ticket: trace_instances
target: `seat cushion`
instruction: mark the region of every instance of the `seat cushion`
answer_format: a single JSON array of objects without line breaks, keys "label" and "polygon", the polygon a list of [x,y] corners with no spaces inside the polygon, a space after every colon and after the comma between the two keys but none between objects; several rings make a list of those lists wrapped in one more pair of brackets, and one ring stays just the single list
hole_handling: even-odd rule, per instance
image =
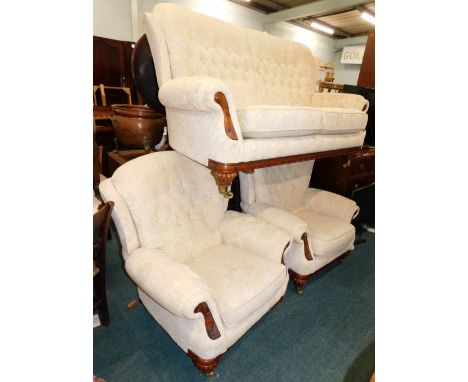
[{"label": "seat cushion", "polygon": [[237,326],[246,320],[250,315],[270,301],[282,286],[287,275],[285,267],[279,263],[275,263],[234,247],[225,245],[221,245],[207,251],[200,255],[190,260],[187,264],[191,269],[205,279],[211,290],[221,318],[225,326],[230,327]]},{"label": "seat cushion", "polygon": [[262,138],[293,137],[316,134],[343,134],[359,132],[365,129],[367,121],[367,114],[361,111],[353,109],[333,108],[322,108],[302,106],[259,105],[257,106],[250,106],[237,109],[238,118],[243,137],[248,138]]},{"label": "seat cushion", "polygon": [[308,238],[313,250],[313,254],[319,256],[337,256],[342,254],[345,252],[354,248],[355,232],[354,226],[341,220],[327,216],[312,211],[302,210],[293,213],[307,223],[309,233]]}]

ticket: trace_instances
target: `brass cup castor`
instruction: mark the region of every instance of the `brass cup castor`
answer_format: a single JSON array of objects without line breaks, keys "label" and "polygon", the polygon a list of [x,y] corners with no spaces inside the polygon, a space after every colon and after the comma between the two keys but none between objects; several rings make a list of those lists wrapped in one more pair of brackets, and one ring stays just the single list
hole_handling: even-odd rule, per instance
[{"label": "brass cup castor", "polygon": [[296,285],[296,291],[297,295],[301,296],[303,293],[303,286],[301,285]]},{"label": "brass cup castor", "polygon": [[232,192],[228,190],[228,186],[218,186],[219,193],[221,193],[225,198],[229,198],[229,199],[233,197],[234,196],[233,192]]}]

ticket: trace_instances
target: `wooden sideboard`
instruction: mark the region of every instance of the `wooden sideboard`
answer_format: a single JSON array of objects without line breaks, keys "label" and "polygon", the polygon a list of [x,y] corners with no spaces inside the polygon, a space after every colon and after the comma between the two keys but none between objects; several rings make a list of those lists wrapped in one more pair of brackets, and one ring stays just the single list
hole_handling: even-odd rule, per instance
[{"label": "wooden sideboard", "polygon": [[353,191],[372,184],[375,182],[375,147],[365,147],[359,151],[341,156],[320,159],[316,159],[309,186],[330,191],[348,197],[352,196]]}]

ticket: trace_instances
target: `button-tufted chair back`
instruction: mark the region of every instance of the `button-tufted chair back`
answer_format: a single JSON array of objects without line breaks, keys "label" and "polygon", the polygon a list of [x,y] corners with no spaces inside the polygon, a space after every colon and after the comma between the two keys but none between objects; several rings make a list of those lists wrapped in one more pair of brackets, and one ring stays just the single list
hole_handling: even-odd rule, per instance
[{"label": "button-tufted chair back", "polygon": [[218,228],[220,222],[227,208],[227,200],[218,192],[217,187],[210,174],[210,170],[187,158],[173,151],[168,151],[144,155],[127,163],[116,170],[111,179],[113,185],[124,201],[130,213],[138,235],[141,247],[158,248],[170,253],[173,258],[183,262],[210,248],[220,244],[221,238]]},{"label": "button-tufted chair back", "polygon": [[308,48],[301,44],[257,31],[241,28],[226,22],[194,12],[186,8],[172,4],[157,4],[151,13],[145,13],[145,27],[155,63],[159,87],[169,79],[190,76],[207,76],[221,79],[232,89],[236,106],[240,107],[248,105],[309,105],[315,86],[318,66],[316,60]]},{"label": "button-tufted chair back", "polygon": [[260,169],[256,169],[253,174],[239,173],[240,179],[242,203],[249,205],[255,202],[259,202],[266,203],[287,211],[292,212],[301,208],[304,206],[304,197],[309,185],[310,179],[314,164],[314,160],[271,167]]}]

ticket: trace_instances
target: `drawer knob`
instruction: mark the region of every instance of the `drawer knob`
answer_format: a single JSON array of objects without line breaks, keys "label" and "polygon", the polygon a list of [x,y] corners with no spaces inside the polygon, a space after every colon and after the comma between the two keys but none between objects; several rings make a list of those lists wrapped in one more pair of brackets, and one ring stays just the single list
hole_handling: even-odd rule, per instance
[{"label": "drawer knob", "polygon": [[354,184],[354,189],[357,189],[359,186],[359,184]]},{"label": "drawer knob", "polygon": [[364,170],[365,167],[364,164],[361,164],[360,167],[361,170]]},{"label": "drawer knob", "polygon": [[348,158],[347,162],[343,163],[342,167],[345,168],[349,167],[351,164],[350,160]]}]

